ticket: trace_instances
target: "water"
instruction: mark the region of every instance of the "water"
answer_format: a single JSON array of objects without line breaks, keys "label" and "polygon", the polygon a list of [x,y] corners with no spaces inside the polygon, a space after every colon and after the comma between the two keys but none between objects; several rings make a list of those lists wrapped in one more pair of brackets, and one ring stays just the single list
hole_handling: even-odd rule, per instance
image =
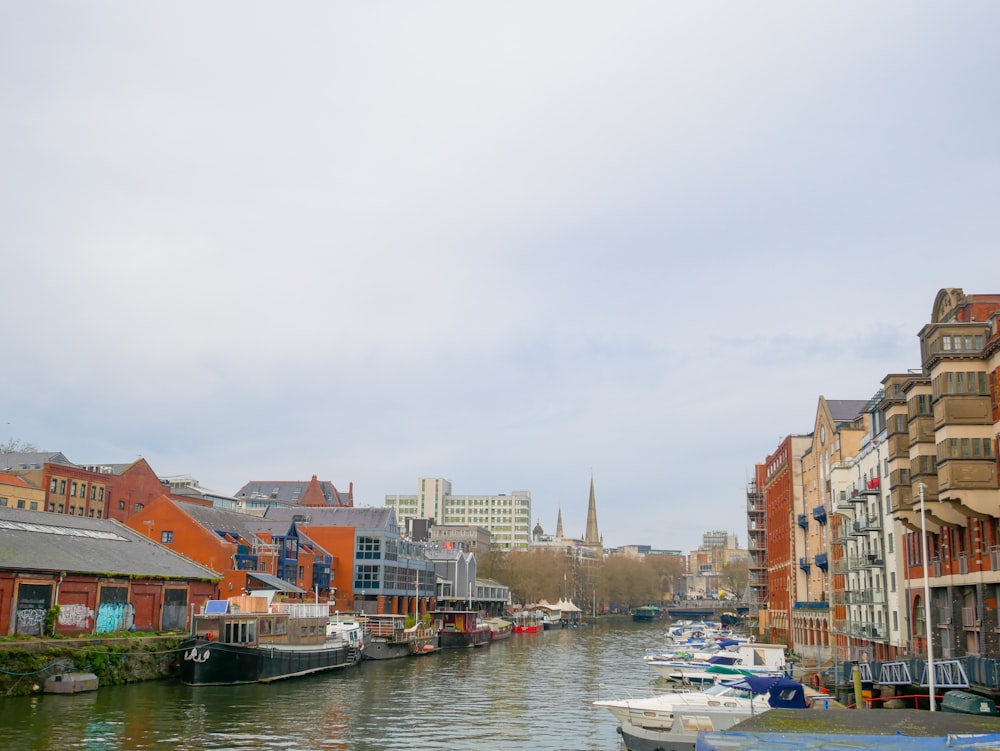
[{"label": "water", "polygon": [[592,707],[591,702],[601,697],[600,684],[648,686],[655,678],[640,659],[646,650],[663,644],[659,624],[636,624],[616,619],[585,627],[527,635],[518,634],[484,648],[444,651],[423,657],[364,662],[358,667],[266,685],[191,688],[172,681],[148,682],[72,696],[50,695],[0,698],[0,750],[5,751],[97,751],[157,749],[180,751],[353,751],[411,749],[470,751],[546,750],[613,751],[623,750],[613,717],[605,710]]}]

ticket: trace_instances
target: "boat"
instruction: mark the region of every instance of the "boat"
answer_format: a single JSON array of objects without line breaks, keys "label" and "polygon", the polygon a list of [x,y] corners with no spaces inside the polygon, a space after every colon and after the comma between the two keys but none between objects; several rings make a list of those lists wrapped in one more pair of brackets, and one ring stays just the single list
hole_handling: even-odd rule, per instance
[{"label": "boat", "polygon": [[635,622],[651,622],[660,619],[662,615],[661,609],[657,606],[653,605],[644,605],[634,609],[632,613],[632,620]]},{"label": "boat", "polygon": [[389,614],[365,615],[363,623],[367,635],[362,655],[364,659],[379,660],[399,658],[436,651],[438,637],[435,629],[416,624],[410,628],[406,627],[407,616]]},{"label": "boat", "polygon": [[95,691],[99,688],[99,680],[96,674],[89,672],[69,672],[50,676],[44,680],[42,689],[44,693],[65,694],[71,694]]},{"label": "boat", "polygon": [[537,633],[544,628],[540,622],[540,616],[535,611],[521,611],[513,616],[514,624],[514,633]]},{"label": "boat", "polygon": [[647,699],[603,700],[593,704],[609,709],[620,723],[618,730],[628,751],[693,751],[700,732],[722,731],[748,718],[775,708],[804,708],[808,706],[803,684],[786,678],[744,676],[738,680],[722,682],[700,692],[661,694]]},{"label": "boat", "polygon": [[264,597],[240,597],[227,600],[209,601],[200,613],[192,617],[192,635],[179,645],[179,679],[187,685],[230,685],[273,681],[359,664],[362,650],[337,628],[328,638],[329,608],[328,604],[270,603]]},{"label": "boat", "polygon": [[513,634],[514,622],[498,617],[492,617],[484,620],[490,631],[490,641],[496,641],[508,638]]},{"label": "boat", "polygon": [[478,622],[478,611],[453,611],[444,610],[430,612],[434,619],[439,637],[440,648],[453,648],[473,646],[483,646],[490,643],[490,629],[488,625]]}]

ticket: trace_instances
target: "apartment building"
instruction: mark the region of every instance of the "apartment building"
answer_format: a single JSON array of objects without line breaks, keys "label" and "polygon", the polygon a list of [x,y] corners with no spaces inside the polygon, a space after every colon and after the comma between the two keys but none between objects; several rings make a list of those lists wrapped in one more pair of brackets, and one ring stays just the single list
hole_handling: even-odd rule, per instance
[{"label": "apartment building", "polygon": [[481,495],[453,495],[451,481],[441,478],[420,478],[416,495],[386,495],[385,505],[394,509],[400,525],[405,527],[409,519],[432,519],[434,523],[448,525],[469,525],[482,527],[491,533],[493,548],[503,550],[526,550],[530,541],[531,495],[529,491],[514,491],[509,494]]},{"label": "apartment building", "polygon": [[[996,603],[1000,595],[1000,496],[997,479],[1000,420],[1000,294],[967,295],[959,288],[940,289],[933,303],[931,321],[919,331],[921,367],[918,371],[890,375],[885,378],[889,483],[887,501],[893,517],[906,529],[902,550],[908,589],[909,641],[915,654],[927,651],[926,632],[930,630],[936,656],[947,658],[969,655],[997,655],[1000,650],[1000,620]],[[923,597],[926,570],[930,602]],[[926,538],[927,560],[922,554]]]}]

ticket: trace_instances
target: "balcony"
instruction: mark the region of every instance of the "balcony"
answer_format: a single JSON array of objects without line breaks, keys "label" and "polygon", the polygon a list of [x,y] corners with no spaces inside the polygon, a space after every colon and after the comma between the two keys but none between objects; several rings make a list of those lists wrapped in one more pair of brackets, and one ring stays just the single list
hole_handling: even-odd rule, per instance
[{"label": "balcony", "polygon": [[828,570],[828,553],[820,553],[815,555],[814,560],[816,566],[825,572]]},{"label": "balcony", "polygon": [[834,507],[837,512],[848,512],[853,510],[853,504],[851,498],[846,490],[842,490],[837,493]]},{"label": "balcony", "polygon": [[864,485],[862,492],[868,495],[877,495],[880,491],[880,480],[877,476],[868,480]]},{"label": "balcony", "polygon": [[876,515],[870,515],[872,516],[863,517],[861,520],[862,529],[867,532],[874,531],[878,531],[882,529],[882,520],[880,516]]},{"label": "balcony", "polygon": [[899,459],[905,459],[909,457],[909,438],[908,434],[896,434],[888,438],[888,460],[893,461]]},{"label": "balcony", "polygon": [[807,514],[797,514],[797,522],[798,526],[804,530],[808,531],[809,526],[809,522]]},{"label": "balcony", "polygon": [[811,565],[809,559],[805,557],[801,557],[799,560],[799,568],[807,574],[809,574],[811,570]]},{"label": "balcony", "polygon": [[880,568],[884,567],[884,560],[882,554],[868,554],[863,557],[863,564],[865,568]]},{"label": "balcony", "polygon": [[821,505],[812,510],[812,515],[815,520],[821,525],[825,525],[827,522],[827,514],[825,506]]}]

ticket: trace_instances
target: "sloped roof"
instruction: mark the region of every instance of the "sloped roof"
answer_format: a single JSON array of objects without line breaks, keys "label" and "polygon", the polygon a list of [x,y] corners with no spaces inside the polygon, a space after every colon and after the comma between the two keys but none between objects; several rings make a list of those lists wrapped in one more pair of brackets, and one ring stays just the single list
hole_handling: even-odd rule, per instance
[{"label": "sloped roof", "polygon": [[219,574],[176,553],[118,522],[0,507],[0,568],[25,572],[54,572],[130,575],[169,579],[220,580]]},{"label": "sloped roof", "polygon": [[255,528],[251,525],[259,520],[259,516],[208,506],[171,500],[177,507],[183,510],[197,522],[212,532],[222,531],[237,534],[246,539],[250,539],[254,534]]},{"label": "sloped roof", "polygon": [[384,529],[389,523],[389,516],[395,512],[391,507],[308,507],[291,508],[274,506],[266,509],[264,519],[268,521],[295,522],[300,525],[325,526],[347,526],[365,529]]},{"label": "sloped roof", "polygon": [[[266,589],[292,593],[305,593],[306,591],[297,586],[272,575],[260,572],[247,572],[248,581],[252,579],[258,581]],[[251,591],[255,587],[250,587]]]},{"label": "sloped roof", "polygon": [[353,497],[352,492],[342,493],[329,481],[317,481],[314,475],[312,480],[306,481],[249,481],[233,495],[237,498],[260,501],[272,501],[284,504],[299,505],[307,494],[310,485],[313,481],[317,482],[326,505],[337,507],[353,507]]},{"label": "sloped roof", "polygon": [[825,400],[833,420],[838,423],[855,420],[861,415],[870,400]]},{"label": "sloped roof", "polygon": [[46,463],[59,464],[69,466],[77,466],[71,462],[60,452],[14,452],[10,453],[0,454],[0,470],[6,471],[15,470],[26,470],[39,469]]},{"label": "sloped roof", "polygon": [[22,478],[12,474],[0,472],[0,484],[26,488],[31,488],[33,487]]}]

